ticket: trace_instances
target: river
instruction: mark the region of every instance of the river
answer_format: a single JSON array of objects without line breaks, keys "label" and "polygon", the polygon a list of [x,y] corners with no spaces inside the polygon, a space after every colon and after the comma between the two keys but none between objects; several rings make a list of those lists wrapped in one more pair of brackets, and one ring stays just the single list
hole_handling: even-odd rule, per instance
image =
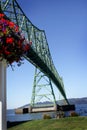
[{"label": "river", "polygon": [[[14,109],[9,109],[11,110],[7,110],[7,121],[13,122],[18,121],[26,121],[31,120],[42,119],[43,118],[43,114],[47,113],[45,112],[46,113],[35,113],[21,114],[15,114],[15,113]],[[76,113],[77,113],[81,116],[87,116],[87,104],[77,104],[76,106],[75,104],[76,111],[75,109]],[[47,112],[48,113],[46,114],[50,114],[52,118],[56,118],[55,117],[57,113],[55,112]]]}]

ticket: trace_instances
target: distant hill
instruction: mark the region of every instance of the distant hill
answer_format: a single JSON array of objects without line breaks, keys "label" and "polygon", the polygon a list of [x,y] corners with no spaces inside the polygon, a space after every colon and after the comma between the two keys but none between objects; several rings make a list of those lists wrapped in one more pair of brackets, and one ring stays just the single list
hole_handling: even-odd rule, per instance
[{"label": "distant hill", "polygon": [[76,98],[68,99],[69,101],[69,103],[74,104],[87,104],[87,97],[82,97],[84,98]]},{"label": "distant hill", "polygon": [[[87,97],[82,97],[84,98],[74,98],[68,99],[69,103],[72,104],[76,104],[74,105],[79,104],[87,104]],[[50,104],[52,102],[47,101],[45,102],[40,102],[37,104]],[[65,100],[61,100],[57,101],[58,104],[62,105],[64,101]],[[19,107],[22,108],[26,108],[30,106],[30,104],[26,104],[26,105]]]}]

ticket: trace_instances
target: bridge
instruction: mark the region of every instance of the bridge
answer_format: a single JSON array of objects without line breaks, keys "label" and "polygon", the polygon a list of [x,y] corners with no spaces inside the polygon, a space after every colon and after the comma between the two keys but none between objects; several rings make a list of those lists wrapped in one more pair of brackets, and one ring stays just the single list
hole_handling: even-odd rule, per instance
[{"label": "bridge", "polygon": [[[58,104],[56,102],[55,95],[53,90],[52,81],[55,84],[58,89],[68,105],[69,105],[64,88],[63,80],[62,79],[59,75],[54,65],[50,52],[47,40],[46,35],[44,30],[41,30],[34,25],[33,24],[27,17],[21,8],[16,0],[0,0],[0,9],[7,17],[9,19],[13,22],[17,24],[22,32],[24,34],[27,41],[32,42],[32,44],[29,51],[24,55],[24,58],[36,67],[35,71],[34,82],[31,101],[31,106],[29,110],[29,111],[33,112],[44,111],[49,111],[49,109],[53,111],[53,110],[57,110],[57,106]],[[48,98],[49,98],[48,95],[54,96],[53,97],[54,102],[53,105],[51,104],[45,108],[45,107],[42,106],[38,108],[37,103],[35,100],[37,96],[38,95],[39,99],[43,98],[44,96]],[[51,93],[47,95],[45,94],[37,95],[37,91],[39,91],[43,86],[45,89],[45,86],[50,86]],[[38,84],[36,81],[38,77],[39,75],[38,83],[42,78],[47,77],[48,79],[47,84],[42,85],[44,86],[39,85],[39,89],[38,86],[37,88]],[[35,106],[36,104],[36,108]]]},{"label": "bridge", "polygon": [[[25,59],[35,66],[36,69],[35,70],[34,80],[32,94],[31,103],[29,108],[19,109],[17,109],[16,113],[38,112],[57,111],[62,110],[66,111],[70,110],[74,110],[74,106],[69,104],[68,99],[67,101],[66,93],[65,93],[63,81],[56,69],[53,62],[50,52],[47,40],[46,35],[44,30],[41,30],[34,25],[33,24],[27,17],[21,8],[16,0],[0,0],[0,13],[4,13],[7,19],[8,19],[17,25],[21,31],[24,35],[27,42],[28,41],[29,43],[33,42],[32,43],[28,52],[22,56],[25,58]],[[6,130],[6,66],[4,66],[3,62],[0,62],[0,129],[2,130]],[[65,104],[63,106],[59,106],[59,104],[57,104],[53,88],[52,83],[54,83],[57,88],[58,89],[65,100]],[[39,100],[44,98],[44,97],[50,101],[51,101],[48,105],[44,104],[40,105],[38,102]],[[40,91],[43,88],[49,91],[46,93],[40,93]],[[42,83],[40,82],[42,79]]]},{"label": "bridge", "polygon": [[[24,57],[25,58],[30,62],[36,67],[35,75],[38,75],[36,74],[38,68],[41,71],[39,72],[43,72],[45,76],[47,76],[49,79],[49,84],[51,85],[51,89],[53,97],[55,103],[56,105],[55,95],[53,91],[52,85],[51,84],[51,80],[54,83],[64,98],[67,104],[69,104],[69,103],[66,96],[64,89],[64,85],[62,79],[59,75],[54,65],[50,52],[46,36],[44,30],[41,30],[32,24],[32,23],[27,17],[21,8],[16,0],[2,0],[0,1],[1,9],[6,16],[13,22],[17,24],[22,32],[25,36],[26,39],[30,42],[32,42],[31,48],[30,49]],[[32,108],[35,104],[35,91],[37,87],[35,85],[37,84],[34,82],[33,90],[32,95],[31,104]],[[35,77],[34,79],[36,79],[36,76]],[[41,76],[40,77],[41,79]]]}]

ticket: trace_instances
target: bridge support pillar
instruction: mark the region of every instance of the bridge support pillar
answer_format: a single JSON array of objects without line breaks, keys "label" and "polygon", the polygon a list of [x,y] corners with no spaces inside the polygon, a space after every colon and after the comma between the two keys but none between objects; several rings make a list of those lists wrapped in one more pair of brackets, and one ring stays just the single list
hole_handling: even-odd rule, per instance
[{"label": "bridge support pillar", "polygon": [[0,130],[6,130],[7,129],[6,126],[7,128],[6,121],[6,66],[5,62],[0,62]]},{"label": "bridge support pillar", "polygon": [[[32,95],[31,101],[30,112],[32,112],[32,109],[36,107],[36,108],[41,107],[46,107],[44,106],[48,107],[52,107],[53,105],[53,109],[56,105],[56,101],[55,94],[54,93],[52,84],[50,79],[44,74],[39,70],[36,68],[35,71],[34,81]],[[48,101],[48,103],[46,104],[43,103],[46,102]],[[41,105],[40,103],[41,101]]]}]

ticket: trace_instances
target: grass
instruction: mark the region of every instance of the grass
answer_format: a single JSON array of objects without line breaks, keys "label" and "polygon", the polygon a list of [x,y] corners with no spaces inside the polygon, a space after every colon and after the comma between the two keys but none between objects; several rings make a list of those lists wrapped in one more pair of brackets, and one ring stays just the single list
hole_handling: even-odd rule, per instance
[{"label": "grass", "polygon": [[36,120],[23,123],[17,125],[7,129],[10,130],[87,130],[87,117],[67,117],[69,118],[56,119],[52,119],[40,120]]}]

